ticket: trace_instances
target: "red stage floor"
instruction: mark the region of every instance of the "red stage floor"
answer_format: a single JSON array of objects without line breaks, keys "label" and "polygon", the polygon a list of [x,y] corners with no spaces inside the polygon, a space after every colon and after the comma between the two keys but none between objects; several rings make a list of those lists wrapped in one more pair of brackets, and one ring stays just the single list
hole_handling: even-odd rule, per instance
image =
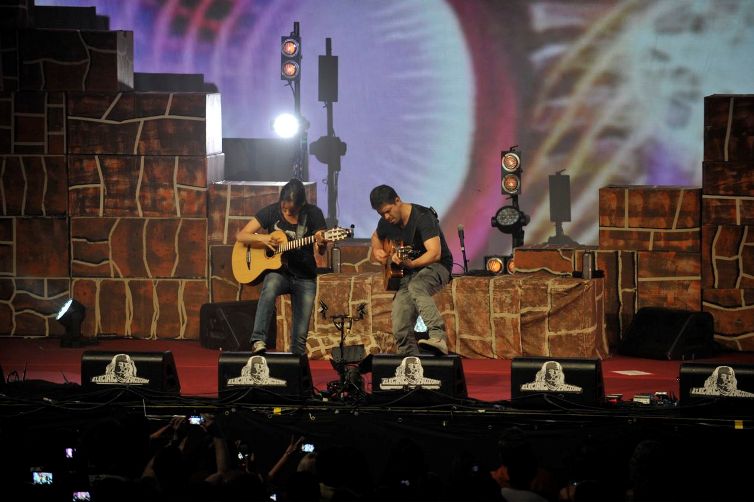
[{"label": "red stage floor", "polygon": [[[101,341],[96,345],[77,349],[59,347],[59,340],[40,338],[23,339],[11,338],[0,338],[0,364],[7,378],[10,373],[17,372],[20,378],[25,374],[27,380],[44,380],[57,383],[71,382],[80,383],[80,363],[83,350],[119,351],[173,351],[181,386],[181,394],[211,397],[217,395],[217,373],[218,351],[203,348],[197,341],[114,339]],[[678,395],[678,378],[681,361],[663,361],[616,356],[602,361],[603,375],[606,393],[621,393],[626,401],[636,394],[663,391]],[[510,360],[491,360],[463,359],[463,365],[469,397],[483,401],[493,402],[510,399]],[[313,360],[310,365],[315,388],[325,390],[327,382],[338,379],[329,361]],[[743,364],[754,364],[754,353],[725,353],[709,359],[697,360]]]}]

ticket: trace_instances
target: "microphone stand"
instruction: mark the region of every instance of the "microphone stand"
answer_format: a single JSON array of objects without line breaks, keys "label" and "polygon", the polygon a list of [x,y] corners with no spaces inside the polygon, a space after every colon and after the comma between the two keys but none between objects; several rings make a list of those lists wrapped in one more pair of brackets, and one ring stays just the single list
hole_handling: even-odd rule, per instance
[{"label": "microphone stand", "polygon": [[463,262],[463,268],[464,274],[468,274],[468,261],[466,255],[464,239],[464,231],[462,227],[458,229],[459,234],[460,246],[462,254]]},{"label": "microphone stand", "polygon": [[[358,362],[349,362],[345,356],[345,342],[346,330],[350,330],[354,321],[362,320],[366,314],[366,305],[361,303],[357,309],[358,316],[356,317],[344,314],[339,314],[330,316],[331,320],[340,333],[340,356],[339,360],[332,359],[331,363],[340,377],[340,381],[332,381],[327,384],[328,392],[330,396],[343,400],[347,398],[352,398],[356,400],[361,400],[366,398],[366,394],[363,388],[363,382],[359,368]],[[328,308],[326,304],[320,300],[320,306],[319,311],[322,315],[324,319],[328,319],[327,312]]]}]

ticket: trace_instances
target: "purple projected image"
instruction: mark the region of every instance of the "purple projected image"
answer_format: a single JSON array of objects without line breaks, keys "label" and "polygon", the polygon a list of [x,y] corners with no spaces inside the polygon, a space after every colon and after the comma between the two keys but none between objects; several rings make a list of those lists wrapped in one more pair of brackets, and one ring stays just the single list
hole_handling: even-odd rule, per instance
[{"label": "purple projected image", "polygon": [[[464,224],[470,268],[480,268],[483,255],[508,253],[512,239],[490,226],[490,218],[508,201],[500,193],[500,151],[519,144],[524,172],[520,207],[531,216],[524,244],[540,244],[555,232],[549,219],[548,176],[562,170],[571,177],[572,221],[564,225],[565,233],[582,244],[596,244],[598,188],[610,184],[701,185],[703,96],[716,93],[750,93],[754,74],[748,55],[754,43],[754,4],[746,1],[668,0],[653,2],[600,1],[586,4],[567,0],[486,2],[456,0],[355,2],[347,0],[203,0],[192,2],[146,0],[65,1],[37,1],[38,5],[96,6],[99,14],[110,17],[110,28],[134,31],[135,72],[200,73],[222,93],[223,137],[272,138],[271,121],[277,114],[294,110],[291,90],[279,79],[279,38],[291,32],[294,21],[300,22],[303,47],[301,113],[310,123],[308,138],[310,143],[326,133],[325,109],[317,99],[317,57],[325,52],[325,38],[332,38],[333,54],[339,57],[339,101],[333,105],[335,133],[348,144],[339,179],[338,220],[341,225],[355,224],[356,237],[369,237],[379,218],[367,201],[370,188],[383,183],[393,185],[403,199],[436,208],[456,262],[461,262],[456,227]],[[318,182],[318,205],[327,207],[326,166],[309,157],[309,180]]]}]

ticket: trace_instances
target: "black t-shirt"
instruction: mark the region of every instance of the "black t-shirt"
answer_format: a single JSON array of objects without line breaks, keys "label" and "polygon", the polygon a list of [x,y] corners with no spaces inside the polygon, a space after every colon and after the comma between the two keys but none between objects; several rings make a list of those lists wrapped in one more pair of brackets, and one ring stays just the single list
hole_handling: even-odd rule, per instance
[{"label": "black t-shirt", "polygon": [[396,242],[401,242],[405,245],[410,245],[419,255],[427,251],[423,244],[428,239],[439,236],[441,247],[440,263],[447,268],[450,273],[452,269],[453,259],[438,220],[434,212],[428,208],[412,203],[412,208],[407,225],[403,229],[399,225],[388,223],[384,218],[380,218],[376,231],[377,237],[381,240],[387,239]]},{"label": "black t-shirt", "polygon": [[[289,241],[312,235],[318,231],[326,229],[326,222],[321,209],[314,205],[307,204],[302,208],[298,218],[299,223],[305,223],[303,235],[297,236],[298,225],[289,223],[283,216],[280,207],[280,203],[276,202],[261,209],[255,216],[262,227],[270,233],[277,230],[284,231]],[[314,243],[283,253],[283,264],[282,271],[287,271],[299,278],[316,278],[316,263],[314,257]]]}]

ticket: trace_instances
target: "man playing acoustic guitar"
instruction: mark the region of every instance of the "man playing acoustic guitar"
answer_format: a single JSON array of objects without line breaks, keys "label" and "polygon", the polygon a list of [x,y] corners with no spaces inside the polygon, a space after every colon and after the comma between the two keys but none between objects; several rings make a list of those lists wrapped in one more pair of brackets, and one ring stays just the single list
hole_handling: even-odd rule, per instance
[{"label": "man playing acoustic guitar", "polygon": [[[444,355],[448,353],[444,321],[432,297],[449,282],[453,260],[434,209],[402,201],[393,188],[385,184],[372,189],[370,197],[371,206],[382,216],[371,238],[371,254],[374,259],[386,266],[386,270],[393,266],[401,268],[402,272],[392,306],[392,327],[399,355],[414,356],[419,354],[419,346],[438,355]],[[419,314],[427,327],[430,339],[417,341],[414,335],[414,327]],[[411,247],[416,258],[410,258],[410,253],[392,252],[395,246],[403,248],[404,244]],[[386,271],[386,283],[389,276]]]},{"label": "man playing acoustic guitar", "polygon": [[[237,242],[254,246],[262,245],[274,252],[282,242],[272,233],[280,230],[291,240],[314,235],[314,244],[284,252],[282,266],[276,270],[270,270],[266,273],[258,302],[251,341],[251,353],[256,354],[266,351],[265,339],[274,312],[276,296],[291,293],[292,315],[291,352],[298,355],[306,354],[306,344],[308,329],[316,292],[316,265],[314,257],[314,246],[321,255],[326,251],[325,229],[326,223],[323,213],[316,205],[307,204],[304,184],[296,179],[291,179],[281,190],[279,201],[261,209],[236,236]],[[264,228],[269,234],[255,233]]]}]

